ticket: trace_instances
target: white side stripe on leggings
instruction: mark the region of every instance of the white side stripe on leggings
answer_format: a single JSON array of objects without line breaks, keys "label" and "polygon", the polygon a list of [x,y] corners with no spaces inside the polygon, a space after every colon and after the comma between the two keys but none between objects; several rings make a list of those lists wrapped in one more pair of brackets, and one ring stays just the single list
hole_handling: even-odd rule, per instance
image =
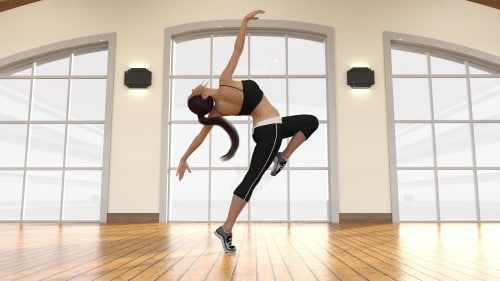
[{"label": "white side stripe on leggings", "polygon": [[[268,162],[271,157],[271,155],[270,153],[267,159],[264,164],[264,166],[259,173],[252,183],[247,193],[244,198],[245,202],[246,200],[246,199],[251,190],[253,190],[255,182],[257,181],[257,179],[261,177],[261,176],[265,171],[265,167],[266,167]],[[275,150],[274,149],[276,145],[277,140],[277,136],[278,124],[275,124],[275,138],[271,152]]]}]

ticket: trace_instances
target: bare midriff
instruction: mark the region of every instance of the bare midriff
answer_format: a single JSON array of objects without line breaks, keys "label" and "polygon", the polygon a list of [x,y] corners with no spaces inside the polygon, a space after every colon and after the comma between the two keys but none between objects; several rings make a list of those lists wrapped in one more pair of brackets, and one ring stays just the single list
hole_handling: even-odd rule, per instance
[{"label": "bare midriff", "polygon": [[273,117],[277,117],[280,116],[280,115],[278,111],[267,99],[265,95],[264,95],[261,101],[257,106],[252,112],[250,115],[252,116],[253,122],[254,125],[259,122]]}]

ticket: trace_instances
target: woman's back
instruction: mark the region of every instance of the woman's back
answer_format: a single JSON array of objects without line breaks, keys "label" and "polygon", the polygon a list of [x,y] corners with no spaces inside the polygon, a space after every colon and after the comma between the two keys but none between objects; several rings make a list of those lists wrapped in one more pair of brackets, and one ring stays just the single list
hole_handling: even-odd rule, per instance
[{"label": "woman's back", "polygon": [[213,96],[215,101],[215,110],[222,115],[226,116],[229,115],[248,115],[252,116],[254,123],[272,117],[279,116],[279,113],[274,106],[272,106],[258,85],[252,80],[245,80],[243,81],[232,81],[229,83],[221,84],[216,95]]}]

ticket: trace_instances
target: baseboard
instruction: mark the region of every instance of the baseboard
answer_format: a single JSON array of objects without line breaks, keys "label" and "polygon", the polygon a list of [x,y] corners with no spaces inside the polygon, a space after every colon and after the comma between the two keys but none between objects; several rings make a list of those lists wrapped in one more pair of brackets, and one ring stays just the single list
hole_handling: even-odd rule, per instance
[{"label": "baseboard", "polygon": [[159,213],[108,213],[107,216],[107,222],[110,223],[155,223],[159,222]]},{"label": "baseboard", "polygon": [[392,214],[390,213],[340,213],[339,216],[339,220],[341,223],[344,222],[367,222],[388,223],[392,223]]},{"label": "baseboard", "polygon": [[[159,222],[159,213],[107,213],[107,223],[155,223]],[[392,213],[339,213],[339,222],[367,222],[388,223],[392,223]]]}]

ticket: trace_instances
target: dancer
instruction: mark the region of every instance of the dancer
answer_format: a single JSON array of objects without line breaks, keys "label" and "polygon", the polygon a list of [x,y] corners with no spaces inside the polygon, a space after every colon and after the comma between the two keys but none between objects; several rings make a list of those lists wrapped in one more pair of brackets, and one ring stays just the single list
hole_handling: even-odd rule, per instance
[{"label": "dancer", "polygon": [[[226,220],[214,233],[220,239],[225,252],[235,252],[236,248],[232,243],[232,229],[237,217],[250,199],[254,189],[267,169],[272,163],[271,175],[275,176],[284,168],[290,156],[318,128],[318,121],[316,117],[311,115],[301,115],[289,116],[281,118],[277,109],[270,103],[257,83],[252,80],[233,81],[233,75],[244,46],[247,27],[249,21],[258,19],[257,15],[265,12],[261,10],[256,10],[246,15],[243,19],[234,46],[234,50],[227,65],[221,74],[218,89],[207,88],[205,83],[198,85],[188,98],[188,106],[193,113],[197,114],[199,122],[204,125],[199,133],[194,139],[180,160],[176,174],[181,181],[186,171],[191,172],[187,160],[192,153],[202,144],[214,125],[219,125],[227,132],[231,140],[231,146],[229,150],[221,159],[226,160],[231,159],[238,147],[238,134],[232,125],[223,118],[223,116],[240,115],[251,115],[253,122],[253,139],[256,143],[248,170],[242,181],[234,191],[231,203]],[[282,152],[278,152],[283,138],[293,137]],[[208,114],[208,118],[204,116]]]}]

